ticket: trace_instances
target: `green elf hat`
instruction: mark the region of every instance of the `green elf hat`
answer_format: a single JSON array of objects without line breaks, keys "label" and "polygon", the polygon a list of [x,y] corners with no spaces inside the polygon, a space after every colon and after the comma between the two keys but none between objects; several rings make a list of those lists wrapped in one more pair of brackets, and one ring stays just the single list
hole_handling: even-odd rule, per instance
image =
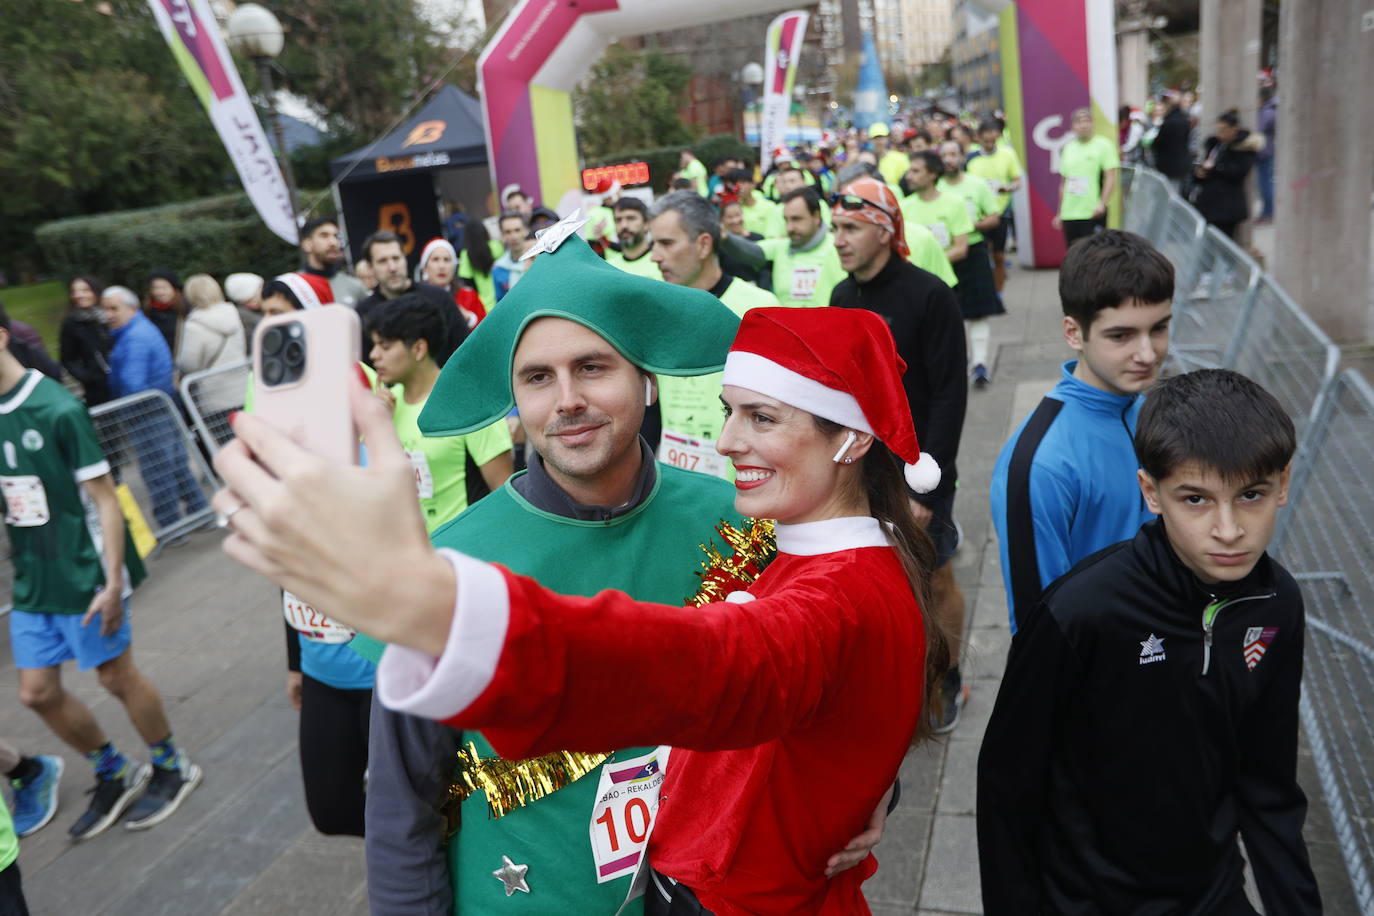
[{"label": "green elf hat", "polygon": [[697,376],[721,371],[740,319],[710,293],[628,273],[599,258],[577,232],[584,223],[580,209],[558,223],[541,231],[522,259],[539,256],[515,286],[491,311],[447,361],[418,420],[421,431],[427,436],[461,435],[481,429],[507,415],[514,406],[511,376],[514,353],[527,325],[540,317],[559,317],[581,324],[605,339],[626,359],[647,372],[671,376]]}]

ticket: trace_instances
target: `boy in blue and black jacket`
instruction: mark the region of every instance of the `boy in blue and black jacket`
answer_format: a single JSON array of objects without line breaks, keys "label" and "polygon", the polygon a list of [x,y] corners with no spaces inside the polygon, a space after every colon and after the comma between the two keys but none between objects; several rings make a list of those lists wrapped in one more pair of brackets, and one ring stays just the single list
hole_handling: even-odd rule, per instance
[{"label": "boy in blue and black jacket", "polygon": [[1062,365],[1062,379],[1005,445],[995,465],[990,491],[991,514],[997,533],[1013,633],[1042,590],[1088,555],[1132,535],[1151,517],[1135,482],[1137,466],[1131,441],[1142,400],[1141,393],[1154,383],[1167,351],[1175,273],[1169,261],[1144,238],[1127,232],[1106,229],[1080,241],[1069,250],[1059,274],[1064,339],[1078,357]]},{"label": "boy in blue and black jacket", "polygon": [[1134,440],[1140,493],[1156,519],[1131,538],[1095,553],[1057,581],[1023,617],[982,747],[978,766],[978,835],[985,912],[989,915],[1154,913],[1171,916],[1250,916],[1256,912],[1244,895],[1241,837],[1266,911],[1291,916],[1322,912],[1302,833],[1307,804],[1296,778],[1298,707],[1304,644],[1304,601],[1294,579],[1266,553],[1279,507],[1286,503],[1295,437],[1292,423],[1272,396],[1244,377],[1225,370],[1205,370],[1169,379],[1153,389],[1141,412]]}]

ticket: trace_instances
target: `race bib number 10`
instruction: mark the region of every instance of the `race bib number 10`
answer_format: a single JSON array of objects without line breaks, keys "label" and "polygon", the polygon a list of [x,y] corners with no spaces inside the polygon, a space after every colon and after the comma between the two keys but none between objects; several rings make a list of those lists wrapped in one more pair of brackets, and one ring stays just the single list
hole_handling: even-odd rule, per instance
[{"label": "race bib number 10", "polygon": [[635,872],[642,859],[658,808],[660,791],[664,776],[662,747],[647,754],[629,759],[609,761],[603,765],[589,827],[597,883],[604,883]]}]

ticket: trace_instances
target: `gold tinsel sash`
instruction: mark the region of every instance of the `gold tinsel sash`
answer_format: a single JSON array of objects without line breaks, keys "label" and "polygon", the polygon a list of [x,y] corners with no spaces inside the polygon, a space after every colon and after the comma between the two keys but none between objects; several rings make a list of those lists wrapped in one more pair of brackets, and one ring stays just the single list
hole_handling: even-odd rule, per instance
[{"label": "gold tinsel sash", "polygon": [[[497,819],[579,780],[609,758],[610,754],[561,751],[517,761],[480,756],[474,743],[469,742],[456,753],[456,769],[439,807],[452,832],[459,827],[459,806],[476,792],[485,792],[490,818]],[[712,544],[699,545],[706,556],[696,574],[701,580],[699,590],[684,603],[696,607],[723,600],[730,592],[745,590],[757,579],[777,552],[773,521],[748,519],[741,530],[723,521],[715,529],[731,552],[728,557]]]}]

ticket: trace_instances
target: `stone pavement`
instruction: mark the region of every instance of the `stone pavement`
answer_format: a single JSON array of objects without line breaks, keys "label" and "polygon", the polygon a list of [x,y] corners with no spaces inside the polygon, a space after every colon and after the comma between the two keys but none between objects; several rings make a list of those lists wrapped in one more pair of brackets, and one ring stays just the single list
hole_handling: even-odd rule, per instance
[{"label": "stone pavement", "polygon": [[[297,716],[284,699],[283,631],[274,589],[224,558],[215,534],[202,533],[153,562],[151,577],[134,598],[136,658],[165,696],[177,738],[206,770],[205,783],[170,821],[142,834],[117,828],[86,844],[71,846],[64,831],[86,805],[89,765],[62,746],[18,700],[6,626],[0,626],[0,734],[30,753],[61,753],[67,761],[62,808],[53,824],[22,843],[20,866],[34,915],[227,916],[350,916],[367,913],[361,841],[316,835],[304,810],[296,751]],[[1060,339],[1055,271],[1012,271],[1006,295],[1010,313],[994,322],[995,380],[990,389],[971,393],[959,465],[961,485],[955,513],[964,530],[964,544],[954,561],[971,623],[963,667],[973,692],[959,729],[944,742],[913,749],[902,768],[903,797],[877,853],[883,866],[865,888],[878,916],[981,913],[974,821],[976,755],[996,693],[1009,643],[1005,597],[988,516],[987,487],[995,457],[1009,431],[1053,384],[1066,351]],[[1312,800],[1308,834],[1329,914],[1354,913],[1346,878],[1308,758],[1303,757],[1304,783]],[[120,747],[146,755],[119,704],[102,691],[91,674],[67,670],[66,683],[87,702]]]}]

